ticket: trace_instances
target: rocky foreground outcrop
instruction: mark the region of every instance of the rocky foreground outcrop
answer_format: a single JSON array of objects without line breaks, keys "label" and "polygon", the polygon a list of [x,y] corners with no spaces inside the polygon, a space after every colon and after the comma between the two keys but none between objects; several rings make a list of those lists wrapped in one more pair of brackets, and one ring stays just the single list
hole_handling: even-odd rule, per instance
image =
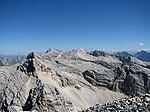
[{"label": "rocky foreground outcrop", "polygon": [[111,111],[116,112],[114,111],[121,112],[149,112],[150,110],[150,95],[148,94],[147,94],[143,96],[128,96],[130,97],[123,98],[119,100],[114,100],[114,101],[103,104],[97,104],[94,106],[84,110],[81,112],[113,112]]},{"label": "rocky foreground outcrop", "polygon": [[139,60],[133,57],[128,56],[124,57],[120,56],[115,56],[104,52],[96,51],[89,53],[83,49],[79,49],[67,52],[62,51],[53,49],[49,49],[45,54],[40,55],[33,52],[28,55],[25,60],[21,64],[17,64],[10,66],[6,66],[0,67],[0,109],[4,111],[30,111],[49,112],[53,111],[58,112],[82,111],[84,109],[96,104],[106,103],[107,102],[126,97],[129,95],[134,95],[136,96],[145,94],[150,93],[150,64]]}]

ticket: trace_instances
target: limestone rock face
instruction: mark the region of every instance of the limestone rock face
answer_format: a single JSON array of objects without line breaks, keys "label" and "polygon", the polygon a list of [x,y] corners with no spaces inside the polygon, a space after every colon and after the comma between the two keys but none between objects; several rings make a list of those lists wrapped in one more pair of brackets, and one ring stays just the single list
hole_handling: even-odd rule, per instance
[{"label": "limestone rock face", "polygon": [[[23,111],[54,112],[63,112],[78,111],[96,104],[103,103],[117,99],[125,97],[128,95],[139,95],[143,94],[150,93],[150,64],[139,60],[135,58],[131,57],[117,57],[106,53],[100,52],[100,55],[96,55],[91,54],[81,48],[76,50],[66,52],[54,49],[50,49],[44,54],[30,53],[22,63],[18,63],[11,66],[4,66],[0,67],[0,109],[4,111],[13,111],[11,110],[19,111]],[[99,51],[94,51],[96,52],[99,54]]]},{"label": "limestone rock face", "polygon": [[145,71],[136,71],[133,69],[132,71],[132,69],[128,71],[127,74],[127,75],[124,81],[125,85],[125,93],[130,94],[128,95],[133,94],[135,94],[136,95],[149,93],[150,88],[149,83],[150,85],[150,75],[148,71],[147,72]]},{"label": "limestone rock face", "polygon": [[83,72],[83,75],[86,80],[90,83],[95,86],[106,87],[110,89],[111,90],[123,92],[128,95],[137,95],[149,93],[150,89],[150,72],[149,68],[145,65],[140,60],[130,57],[118,57],[122,59],[123,59],[122,62],[121,66],[118,65],[116,66],[111,65],[105,62],[105,64],[101,63],[97,63],[99,64],[103,64],[103,66],[104,66],[111,69],[112,71],[113,72],[108,71],[105,73],[100,73],[96,71],[92,70],[87,70]]},{"label": "limestone rock face", "polygon": [[109,74],[102,74],[95,72],[97,71],[91,70],[85,70],[87,71],[83,72],[84,78],[90,83],[95,86],[98,86],[107,87],[112,84],[113,80],[110,76]]},{"label": "limestone rock face", "polygon": [[94,50],[96,51],[91,52],[91,55],[98,57],[99,56],[106,56],[108,54],[102,51]]},{"label": "limestone rock face", "polygon": [[[44,83],[42,83],[42,81],[38,75],[38,71],[45,72],[49,73],[50,75],[54,74],[53,71],[49,70],[43,71],[41,70],[39,65],[41,65],[38,59],[41,56],[35,56],[35,54],[34,53],[30,53],[27,57],[25,62],[21,65],[12,66],[9,68],[2,67],[0,71],[1,79],[1,84],[2,84],[0,88],[1,92],[0,97],[0,108],[5,111],[13,110],[17,109],[13,106],[18,106],[19,108],[20,109],[15,111],[48,111],[46,112],[53,111],[60,111],[62,110],[67,111],[69,112],[73,110],[73,106],[71,102],[69,100],[65,100],[63,96],[61,95],[57,89],[57,88],[52,85],[48,85]],[[10,72],[11,70],[11,74]]]}]

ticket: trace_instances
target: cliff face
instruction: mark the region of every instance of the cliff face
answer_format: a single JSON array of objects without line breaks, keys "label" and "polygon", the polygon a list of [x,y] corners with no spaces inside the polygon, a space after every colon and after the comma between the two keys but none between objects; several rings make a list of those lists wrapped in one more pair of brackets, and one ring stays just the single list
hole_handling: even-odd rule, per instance
[{"label": "cliff face", "polygon": [[149,64],[129,56],[125,57],[116,57],[112,55],[108,54],[104,52],[100,52],[96,51],[92,53],[89,53],[83,49],[79,49],[67,52],[59,51],[60,50],[49,49],[45,54],[39,55],[35,53],[31,53],[27,56],[25,61],[21,64],[16,64],[8,67],[6,66],[0,67],[0,84],[1,82],[0,91],[0,108],[5,111],[14,109],[20,111],[18,110],[31,111],[60,111],[67,112],[81,110],[85,108],[89,107],[98,103],[103,103],[117,99],[123,98],[127,95],[136,95],[145,94],[150,92],[150,73]]}]

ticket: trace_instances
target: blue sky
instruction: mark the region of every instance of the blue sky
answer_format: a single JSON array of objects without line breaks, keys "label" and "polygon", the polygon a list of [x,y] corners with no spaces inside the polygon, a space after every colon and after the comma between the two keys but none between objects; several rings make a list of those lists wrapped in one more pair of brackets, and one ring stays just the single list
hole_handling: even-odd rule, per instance
[{"label": "blue sky", "polygon": [[70,50],[78,48],[84,48],[88,50],[96,49],[107,50],[105,51],[114,50],[127,50],[150,49],[150,0],[0,0],[0,52],[5,52],[9,53],[18,52],[43,51],[45,51],[49,48],[55,48],[65,50]]}]

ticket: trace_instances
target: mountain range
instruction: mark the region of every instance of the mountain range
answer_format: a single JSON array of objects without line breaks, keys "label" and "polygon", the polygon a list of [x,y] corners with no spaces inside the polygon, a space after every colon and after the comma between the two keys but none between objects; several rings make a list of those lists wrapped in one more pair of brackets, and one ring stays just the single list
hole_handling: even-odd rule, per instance
[{"label": "mountain range", "polygon": [[18,63],[20,63],[25,60],[26,56],[27,55],[1,55],[0,58],[0,66],[8,66]]},{"label": "mountain range", "polygon": [[143,50],[139,52],[138,52],[135,54],[134,55],[135,57],[141,60],[145,61],[150,62],[150,53]]},{"label": "mountain range", "polygon": [[130,54],[127,52],[126,51],[115,53],[116,56],[132,56],[137,58],[143,61],[150,62],[150,53],[146,51],[142,50],[134,54]]},{"label": "mountain range", "polygon": [[[39,54],[35,52],[32,52],[22,58],[19,63],[14,61],[14,64],[6,65],[0,67],[0,109],[3,111],[13,111],[52,112],[73,112],[82,111],[85,109],[95,105],[105,103],[119,99],[125,98],[131,96],[139,96],[144,95],[150,93],[150,63],[140,60],[135,57],[128,55],[122,55],[122,53],[117,53],[120,55],[115,55],[111,54],[101,51],[96,50],[91,52],[89,52],[81,48],[75,50],[69,51],[65,51],[54,49],[48,49],[45,53]],[[143,111],[147,110],[143,108]]]},{"label": "mountain range", "polygon": [[[0,54],[0,66],[9,66],[17,63],[21,63],[24,59],[25,61],[26,55],[6,55]],[[134,53],[136,54],[131,54],[126,51],[118,52],[113,54],[113,55],[118,56],[128,56],[137,57],[135,58],[139,59],[143,61],[150,62],[150,53],[146,51],[142,50],[141,51]],[[100,51],[96,50],[95,51],[91,51],[92,54],[93,52],[93,55],[98,55],[98,52]]]}]

